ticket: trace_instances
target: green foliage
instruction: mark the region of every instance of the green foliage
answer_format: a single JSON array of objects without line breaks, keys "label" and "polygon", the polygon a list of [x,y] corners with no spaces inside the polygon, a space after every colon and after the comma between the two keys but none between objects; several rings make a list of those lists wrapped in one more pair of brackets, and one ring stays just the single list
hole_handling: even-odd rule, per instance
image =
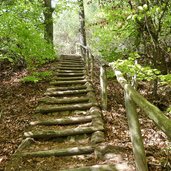
[{"label": "green foliage", "polygon": [[31,67],[42,64],[46,62],[55,58],[55,53],[54,55],[53,47],[45,41],[44,36],[44,30],[42,14],[43,8],[41,3],[37,0],[32,1],[26,0],[13,1],[10,5],[5,2],[1,4],[0,9],[0,44],[1,50],[5,50],[6,53],[1,55],[11,61],[17,61],[18,58],[23,58],[26,62],[28,67]]},{"label": "green foliage", "polygon": [[34,72],[33,75],[39,77],[43,79],[44,78],[45,78],[49,77],[53,75],[53,72],[51,71],[45,71],[43,72]]},{"label": "green foliage", "polygon": [[42,78],[39,78],[35,76],[28,76],[24,77],[21,81],[24,83],[36,83],[42,80],[40,79]]},{"label": "green foliage", "polygon": [[[171,52],[170,48],[170,40],[171,36],[170,32],[171,18],[170,13],[171,1],[134,1],[136,0],[128,1],[121,1],[117,0],[115,1],[101,1],[101,6],[98,5],[97,1],[93,1],[92,5],[87,5],[88,10],[87,15],[88,16],[87,23],[87,27],[89,39],[89,44],[91,45],[92,49],[96,49],[104,59],[110,62],[115,62],[115,66],[130,77],[136,74],[138,80],[149,80],[158,79],[162,81],[162,83],[170,84],[170,75],[159,75],[165,72],[164,68],[166,65],[163,61],[167,61]],[[139,64],[134,64],[137,57],[143,66]],[[141,57],[136,54],[143,54]],[[109,78],[111,75],[109,72]]]},{"label": "green foliage", "polygon": [[53,75],[54,74],[50,71],[45,71],[43,72],[33,72],[32,74],[21,79],[21,82],[26,83],[36,83],[47,79]]},{"label": "green foliage", "polygon": [[171,106],[169,106],[167,110],[167,112],[171,114]]},{"label": "green foliage", "polygon": [[115,62],[114,63],[115,68],[119,69],[122,73],[127,74],[128,77],[133,77],[135,75],[137,76],[137,80],[146,80],[148,81],[156,79],[157,77],[160,73],[161,72],[156,69],[153,69],[149,67],[144,67],[139,64],[135,63],[135,59],[136,60],[141,57],[136,53],[131,53],[128,58],[129,59],[121,60],[120,59]]},{"label": "green foliage", "polygon": [[168,75],[160,75],[159,77],[162,84],[169,84],[171,87],[171,74],[166,74]]},{"label": "green foliage", "polygon": [[107,78],[110,79],[114,78],[115,76],[114,72],[111,70],[107,70]]},{"label": "green foliage", "polygon": [[[137,34],[132,21],[127,21],[126,19],[130,13],[131,10],[129,9],[128,5],[124,2],[114,1],[116,2],[106,3],[104,8],[98,8],[98,5],[97,7],[95,16],[91,19],[90,17],[89,21],[90,25],[88,29],[92,30],[91,38],[90,42],[92,46],[100,52],[101,56],[103,56],[106,60],[110,61],[120,59],[127,53],[127,47],[129,47],[131,51],[132,47],[131,46],[134,39],[134,35]],[[121,9],[121,3],[123,7]]]}]

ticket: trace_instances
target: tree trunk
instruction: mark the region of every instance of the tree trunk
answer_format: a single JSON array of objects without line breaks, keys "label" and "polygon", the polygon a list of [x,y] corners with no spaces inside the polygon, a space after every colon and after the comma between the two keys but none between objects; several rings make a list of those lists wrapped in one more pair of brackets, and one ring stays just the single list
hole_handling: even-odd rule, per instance
[{"label": "tree trunk", "polygon": [[53,19],[52,15],[54,10],[51,6],[51,0],[44,0],[44,8],[45,6],[44,13],[44,17],[45,31],[44,36],[47,41],[52,44],[53,44]]},{"label": "tree trunk", "polygon": [[87,45],[86,38],[85,23],[85,18],[84,5],[84,1],[82,0],[77,1],[79,2],[79,6],[80,10],[79,13],[80,27],[80,41],[82,45],[86,46]]}]

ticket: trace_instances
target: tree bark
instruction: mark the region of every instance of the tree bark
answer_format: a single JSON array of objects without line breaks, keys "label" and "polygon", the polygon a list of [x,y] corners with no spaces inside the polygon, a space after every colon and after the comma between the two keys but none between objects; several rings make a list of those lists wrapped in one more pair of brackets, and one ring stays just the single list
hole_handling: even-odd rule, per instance
[{"label": "tree bark", "polygon": [[80,43],[85,46],[87,45],[86,37],[85,24],[85,17],[84,4],[84,0],[79,0],[78,3],[79,1],[79,6],[80,10],[79,13],[80,27]]},{"label": "tree bark", "polygon": [[52,8],[51,4],[51,0],[44,0],[44,8],[45,6],[44,13],[44,17],[45,31],[44,36],[47,41],[53,45],[53,15],[52,17],[54,9]]}]

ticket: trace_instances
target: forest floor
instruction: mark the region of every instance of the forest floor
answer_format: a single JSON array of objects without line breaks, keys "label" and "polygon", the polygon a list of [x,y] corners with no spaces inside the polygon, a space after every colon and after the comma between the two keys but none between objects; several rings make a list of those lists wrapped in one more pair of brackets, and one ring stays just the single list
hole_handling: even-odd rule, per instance
[{"label": "forest floor", "polygon": [[[29,121],[34,113],[35,108],[38,104],[38,100],[43,94],[48,86],[48,80],[42,82],[29,84],[25,84],[20,82],[20,78],[28,74],[25,70],[10,73],[6,70],[1,72],[0,79],[1,80],[0,89],[0,159],[0,171],[3,171],[5,166],[10,159],[12,155],[22,141],[24,131],[29,127]],[[108,95],[108,111],[103,111],[104,118],[106,131],[106,141],[103,145],[108,144],[108,149],[112,155],[106,155],[103,164],[108,163],[116,163],[120,164],[120,167],[131,168],[131,171],[135,170],[135,166],[133,157],[131,141],[129,137],[129,132],[124,104],[123,93],[122,89],[115,79],[108,79],[108,89],[110,93]],[[141,110],[138,110],[141,125],[142,135],[144,139],[145,148],[150,171],[167,171],[171,170],[171,149],[169,152],[169,143],[165,135],[155,126],[151,120],[149,120]],[[162,94],[165,92],[163,87],[158,98],[155,102],[160,108],[161,106],[163,111],[167,108],[170,103],[170,99],[171,100],[167,94]],[[154,100],[151,95],[151,88],[150,84],[145,83],[141,83],[139,89],[140,92],[148,99],[153,102]],[[97,71],[96,74],[96,78],[94,84],[96,91],[97,99],[100,99],[100,89],[98,77],[98,67],[96,67]],[[47,64],[37,70],[41,71],[53,70],[55,63],[51,64]],[[113,155],[113,150],[116,155]]]}]

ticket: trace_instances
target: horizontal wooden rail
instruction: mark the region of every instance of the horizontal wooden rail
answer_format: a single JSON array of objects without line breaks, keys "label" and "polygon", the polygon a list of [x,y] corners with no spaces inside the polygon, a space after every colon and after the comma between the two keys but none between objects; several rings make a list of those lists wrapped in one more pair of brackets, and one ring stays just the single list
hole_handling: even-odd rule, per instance
[{"label": "horizontal wooden rail", "polygon": [[[113,63],[108,63],[102,59],[100,58],[95,58],[99,62],[100,66],[100,74],[101,96],[101,102],[102,109],[107,110],[107,84],[106,67],[111,67],[115,74],[118,81],[124,90],[125,97],[125,104],[129,127],[131,139],[133,145],[133,149],[135,160],[137,171],[148,171],[148,168],[145,153],[141,131],[137,113],[136,108],[138,106],[142,109],[151,120],[155,123],[157,127],[163,131],[168,137],[170,140],[171,138],[171,120],[162,112],[154,105],[152,104],[136,91],[127,81],[123,76],[123,74],[115,68]],[[92,55],[92,51],[89,48],[79,44],[78,46],[80,46],[81,52],[84,57],[88,67],[88,71],[90,65],[91,75],[93,79],[94,70],[94,55]],[[93,64],[90,63],[93,61]]]},{"label": "horizontal wooden rail", "polygon": [[135,158],[136,167],[138,171],[148,171],[148,170],[143,143],[143,141],[141,133],[140,126],[138,118],[138,115],[136,111],[136,105],[140,107],[146,114],[156,125],[159,129],[160,129],[167,135],[170,140],[171,138],[171,120],[164,115],[157,107],[152,104],[136,91],[127,81],[123,76],[123,74],[114,67],[113,63],[110,64],[115,74],[118,81],[123,88],[125,92],[125,104],[127,115],[130,133],[131,139],[133,146],[133,150]]},{"label": "horizontal wooden rail", "polygon": [[[78,43],[76,45],[76,52],[79,53],[79,48],[81,53],[81,54],[84,59],[86,66],[86,72],[93,84],[94,73],[94,69],[95,57],[92,53],[91,49],[88,47]],[[106,67],[109,67],[108,63],[103,60],[104,59],[96,58],[98,61],[100,65],[100,78],[101,94],[101,105],[103,110],[107,110],[107,78]]]},{"label": "horizontal wooden rail", "polygon": [[151,120],[153,120],[157,127],[163,131],[168,137],[170,140],[171,138],[171,120],[161,111],[154,105],[147,100],[141,95],[133,88],[132,87],[123,76],[123,74],[115,68],[114,69],[112,62],[110,65],[115,73],[116,76],[118,81],[124,89],[126,91],[127,91],[132,100],[142,109]]}]

